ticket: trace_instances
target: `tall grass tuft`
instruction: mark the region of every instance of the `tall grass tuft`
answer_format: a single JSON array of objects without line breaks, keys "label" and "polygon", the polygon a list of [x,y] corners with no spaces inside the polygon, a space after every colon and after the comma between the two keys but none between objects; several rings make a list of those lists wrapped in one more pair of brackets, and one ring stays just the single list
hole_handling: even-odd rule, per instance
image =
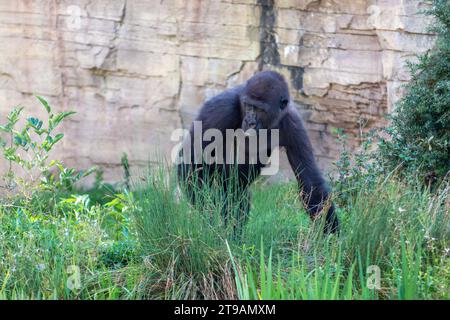
[{"label": "tall grass tuft", "polygon": [[202,207],[191,206],[186,196],[180,193],[173,175],[164,168],[160,167],[150,171],[145,182],[137,186],[135,194],[136,202],[136,208],[133,213],[139,241],[145,255],[144,260],[150,274],[155,275],[149,294],[154,295],[159,293],[161,298],[235,298],[234,285],[225,244],[225,239],[232,236],[233,230],[230,225],[224,226],[223,208],[220,204],[221,195],[212,193],[211,189],[196,190],[196,196],[202,193],[203,198]]}]

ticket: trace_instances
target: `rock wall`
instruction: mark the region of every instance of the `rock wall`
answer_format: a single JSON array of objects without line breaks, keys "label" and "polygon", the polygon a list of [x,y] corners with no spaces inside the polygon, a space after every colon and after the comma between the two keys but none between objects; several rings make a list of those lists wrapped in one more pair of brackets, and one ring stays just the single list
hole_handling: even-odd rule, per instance
[{"label": "rock wall", "polygon": [[[174,143],[169,140],[173,129],[188,126],[203,101],[224,89],[240,83],[262,68],[278,70],[288,79],[292,96],[304,116],[321,167],[328,168],[340,149],[332,134],[333,128],[342,128],[349,134],[351,145],[357,146],[360,132],[384,123],[382,114],[390,110],[401,93],[401,84],[409,79],[403,63],[431,47],[434,37],[424,31],[429,20],[416,12],[427,7],[422,1],[409,0],[170,0],[16,0],[0,0],[0,115],[3,120],[13,105],[26,105],[26,113],[41,113],[34,94],[44,95],[57,110],[74,110],[78,113],[63,126],[66,136],[55,157],[62,158],[68,165],[84,168],[94,165],[103,166],[107,180],[117,180],[121,177],[120,159],[123,152],[127,153],[134,169],[169,154]],[[6,169],[6,163],[0,159],[0,171]]]}]

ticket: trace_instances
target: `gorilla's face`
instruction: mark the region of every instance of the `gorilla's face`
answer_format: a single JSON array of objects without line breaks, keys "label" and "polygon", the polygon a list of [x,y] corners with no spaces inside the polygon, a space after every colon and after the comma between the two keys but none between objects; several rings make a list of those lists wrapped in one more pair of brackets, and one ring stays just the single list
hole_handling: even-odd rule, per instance
[{"label": "gorilla's face", "polygon": [[241,105],[242,123],[241,127],[245,132],[249,129],[253,129],[257,131],[261,129],[270,129],[274,127],[274,123],[278,118],[281,112],[287,105],[289,101],[289,96],[287,84],[281,75],[272,71],[265,71],[257,74],[250,79],[248,81],[241,97]]}]

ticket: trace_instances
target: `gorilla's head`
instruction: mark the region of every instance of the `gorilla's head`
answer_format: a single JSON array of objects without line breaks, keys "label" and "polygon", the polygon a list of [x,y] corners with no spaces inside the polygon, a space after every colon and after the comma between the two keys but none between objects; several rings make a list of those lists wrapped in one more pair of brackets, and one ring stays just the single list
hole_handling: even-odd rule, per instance
[{"label": "gorilla's head", "polygon": [[244,131],[251,129],[259,130],[262,129],[269,129],[273,127],[283,109],[285,109],[289,102],[289,93],[287,84],[282,75],[273,71],[264,71],[258,73],[248,80],[240,100],[241,102],[241,112],[243,121],[241,126]]}]

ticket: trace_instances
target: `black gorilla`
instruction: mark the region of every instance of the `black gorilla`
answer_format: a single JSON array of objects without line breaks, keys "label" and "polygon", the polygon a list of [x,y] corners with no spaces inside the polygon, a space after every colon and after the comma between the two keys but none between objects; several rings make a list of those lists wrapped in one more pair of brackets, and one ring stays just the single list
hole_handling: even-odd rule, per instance
[{"label": "black gorilla", "polygon": [[[329,190],[316,164],[310,142],[300,116],[296,109],[288,103],[290,99],[287,85],[283,77],[278,73],[271,71],[264,71],[256,74],[244,84],[227,90],[212,98],[203,105],[195,121],[201,123],[202,134],[208,129],[218,129],[226,138],[226,129],[240,130],[246,131],[251,128],[258,138],[262,129],[272,130],[279,129],[279,144],[269,141],[266,149],[268,156],[276,145],[285,148],[291,166],[298,182],[302,199],[312,219],[316,218],[323,209],[327,209],[325,221],[325,232],[336,232],[338,228],[338,220],[334,211],[334,205],[328,201],[329,195]],[[232,207],[238,207],[246,218],[250,207],[250,196],[247,187],[257,178],[265,164],[258,161],[249,161],[248,151],[245,155],[244,163],[231,164],[227,162],[223,164],[198,163],[195,159],[194,123],[190,130],[190,134],[184,142],[184,147],[179,154],[185,157],[183,162],[178,164],[178,175],[180,184],[191,197],[192,202],[197,203],[202,201],[194,195],[193,189],[204,186],[206,180],[214,175],[222,177],[219,186],[224,193],[224,197],[231,197],[230,184],[230,179],[232,172],[237,171],[240,201]],[[225,222],[227,217],[227,206],[230,202],[224,199],[224,208]],[[212,141],[201,141],[202,152]],[[224,141],[224,148],[229,143],[234,144],[234,141]],[[191,152],[186,158],[186,150]]]}]

